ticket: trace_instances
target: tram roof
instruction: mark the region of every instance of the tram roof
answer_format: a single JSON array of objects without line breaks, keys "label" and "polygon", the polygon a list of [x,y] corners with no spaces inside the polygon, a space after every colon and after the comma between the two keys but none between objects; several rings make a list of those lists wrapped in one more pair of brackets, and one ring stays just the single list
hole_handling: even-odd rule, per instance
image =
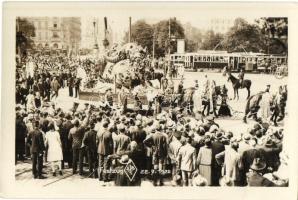
[{"label": "tram roof", "polygon": [[170,55],[179,56],[191,56],[200,55],[221,56],[240,56],[238,57],[247,56],[247,57],[254,56],[263,56],[280,57],[286,57],[286,55],[277,55],[261,53],[251,52],[230,52],[230,53],[226,51],[214,51],[208,50],[204,51],[205,50],[196,52],[180,53],[175,53]]}]

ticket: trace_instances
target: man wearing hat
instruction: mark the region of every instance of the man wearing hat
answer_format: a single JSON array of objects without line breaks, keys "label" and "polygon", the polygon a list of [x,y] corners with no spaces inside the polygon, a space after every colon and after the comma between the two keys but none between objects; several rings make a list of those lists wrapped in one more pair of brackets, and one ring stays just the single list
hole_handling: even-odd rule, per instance
[{"label": "man wearing hat", "polygon": [[25,142],[27,133],[27,128],[23,120],[23,116],[20,114],[18,114],[16,118],[16,130],[15,128],[16,133],[15,142],[15,148],[16,158],[15,162],[17,162],[18,159],[24,161],[25,146]]},{"label": "man wearing hat", "polygon": [[58,95],[58,91],[60,88],[61,87],[58,81],[56,76],[54,76],[52,81],[51,84],[51,89],[53,93],[51,97],[52,99],[55,95],[57,99]]},{"label": "man wearing hat", "polygon": [[242,139],[239,143],[239,147],[238,151],[241,157],[243,154],[243,152],[248,150],[252,148],[250,144],[249,143],[249,142],[251,138],[251,136],[247,133],[242,135]]},{"label": "man wearing hat", "polygon": [[78,120],[75,120],[74,123],[74,127],[70,129],[68,138],[71,142],[72,140],[72,149],[73,153],[72,160],[73,160],[72,164],[73,170],[73,174],[76,174],[77,172],[77,164],[79,160],[79,174],[82,175],[83,173],[83,152],[81,147],[82,145],[82,140],[84,136],[84,133],[81,131],[79,131],[80,124]]},{"label": "man wearing hat", "polygon": [[223,143],[222,144],[223,133],[220,131],[216,133],[215,138],[211,145],[212,153],[211,169],[212,179],[212,186],[219,186],[219,180],[221,176],[221,166],[216,162],[215,157],[218,154],[224,151],[225,149],[225,147]]},{"label": "man wearing hat", "polygon": [[96,137],[97,133],[94,129],[95,125],[95,121],[91,121],[89,126],[90,130],[86,132],[82,141],[82,143],[86,146],[88,161],[89,167],[89,171],[91,175],[94,171],[93,177],[96,178],[98,177],[97,170],[96,170],[98,166],[97,167],[98,162],[97,157],[97,150]]},{"label": "man wearing hat", "polygon": [[34,123],[34,130],[28,133],[27,143],[31,146],[30,150],[32,159],[32,172],[34,176],[34,178],[37,178],[41,179],[46,178],[42,176],[43,160],[43,154],[45,150],[45,145],[42,133],[41,132],[39,129],[39,123],[40,122],[36,121]]},{"label": "man wearing hat", "polygon": [[161,127],[159,123],[157,124],[156,125],[156,132],[148,137],[144,140],[144,144],[149,147],[152,147],[153,153],[153,163],[154,167],[153,178],[153,183],[155,187],[157,184],[158,178],[159,180],[159,185],[162,186],[163,184],[163,178],[161,174],[158,172],[164,170],[165,160],[167,156],[168,152],[167,144],[167,140],[166,136],[162,133],[161,132]]},{"label": "man wearing hat", "polygon": [[185,136],[186,140],[186,144],[181,147],[178,153],[178,164],[177,168],[182,172],[183,185],[186,186],[187,186],[190,184],[192,184],[192,179],[191,175],[192,173],[196,168],[196,152],[195,148],[191,146],[191,140],[192,140],[190,136],[187,135]]},{"label": "man wearing hat", "polygon": [[67,162],[68,164],[68,168],[71,168],[72,166],[72,158],[71,145],[72,145],[70,140],[68,140],[68,137],[70,130],[73,126],[73,125],[71,122],[71,117],[70,113],[68,113],[65,115],[65,119],[63,123],[62,122],[62,127],[60,132],[61,134],[61,138],[63,154],[62,167],[63,170],[64,168],[64,162]]},{"label": "man wearing hat", "polygon": [[105,101],[106,105],[110,106],[111,108],[113,105],[113,95],[111,87],[110,89],[109,87],[106,91],[105,97]]},{"label": "man wearing hat", "polygon": [[221,165],[222,158],[224,158],[224,162],[223,165],[225,169],[225,175],[233,181],[233,185],[238,186],[239,186],[240,176],[240,169],[242,168],[242,164],[240,155],[237,151],[239,146],[237,139],[235,137],[230,140],[230,146],[227,148],[222,152],[216,155],[215,158],[219,165]]},{"label": "man wearing hat", "polygon": [[246,175],[249,170],[251,165],[256,157],[258,157],[262,159],[262,160],[266,160],[265,159],[264,151],[258,147],[257,146],[257,142],[256,138],[251,138],[249,141],[250,149],[246,150],[242,153],[241,160],[243,165],[243,169],[241,171],[241,175],[240,173],[242,183],[243,185],[247,185]]},{"label": "man wearing hat", "polygon": [[247,174],[247,178],[248,186],[259,187],[270,187],[275,186],[275,184],[263,176],[263,171],[266,167],[266,162],[260,158],[258,157],[254,159],[252,165],[250,166],[251,172]]},{"label": "man wearing hat", "polygon": [[276,146],[273,140],[269,137],[268,136],[263,145],[260,149],[264,151],[265,158],[267,165],[268,168],[274,171],[276,171],[280,163],[279,157],[279,153],[280,153],[282,149],[281,148]]},{"label": "man wearing hat", "polygon": [[171,142],[169,144],[168,155],[171,160],[172,170],[172,175],[174,178],[176,174],[177,176],[177,166],[178,154],[180,147],[181,149],[182,143],[180,141],[181,136],[181,132],[177,131],[176,130],[173,134],[173,136]]},{"label": "man wearing hat", "polygon": [[131,141],[129,137],[125,134],[126,132],[125,126],[121,123],[118,127],[119,133],[115,138],[114,143],[115,144],[114,147],[114,151],[115,153],[119,153],[127,150],[128,146]]},{"label": "man wearing hat", "polygon": [[108,156],[112,154],[114,149],[113,146],[113,142],[112,133],[108,130],[109,124],[108,120],[104,120],[102,125],[103,127],[103,129],[98,131],[96,139],[97,140],[98,148],[97,150],[99,162],[98,173],[99,178],[100,182],[102,180],[105,182],[109,181],[108,180],[108,175],[106,172],[109,168]]}]

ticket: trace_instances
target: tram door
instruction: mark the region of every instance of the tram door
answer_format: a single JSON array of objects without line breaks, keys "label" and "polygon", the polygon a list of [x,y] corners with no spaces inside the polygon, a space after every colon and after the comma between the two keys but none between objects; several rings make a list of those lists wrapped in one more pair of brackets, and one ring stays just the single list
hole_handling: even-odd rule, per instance
[{"label": "tram door", "polygon": [[239,67],[238,57],[234,57],[234,69],[240,70]]},{"label": "tram door", "polygon": [[190,68],[194,68],[193,56],[190,56]]},{"label": "tram door", "polygon": [[232,70],[238,70],[238,58],[236,57],[230,57],[230,65]]}]

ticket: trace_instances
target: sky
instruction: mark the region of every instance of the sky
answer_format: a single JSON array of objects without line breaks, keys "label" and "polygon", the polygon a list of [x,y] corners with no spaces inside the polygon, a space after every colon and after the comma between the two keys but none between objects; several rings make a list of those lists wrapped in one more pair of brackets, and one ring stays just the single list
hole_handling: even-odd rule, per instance
[{"label": "sky", "polygon": [[[240,16],[227,16],[223,17],[213,16],[209,16],[199,17],[201,16],[192,17],[184,15],[173,15],[175,16],[167,15],[159,15],[161,16],[155,15],[156,16],[148,15],[134,15],[131,13],[132,24],[137,21],[142,19],[146,21],[147,23],[152,24],[156,23],[162,20],[166,20],[170,18],[176,17],[176,20],[179,20],[183,24],[189,23],[193,26],[204,31],[208,30],[210,25],[210,21],[213,19],[223,19],[231,21],[230,26],[231,26],[236,18]],[[115,42],[120,42],[124,36],[125,32],[127,32],[129,28],[129,16],[107,16],[108,21],[108,25],[112,31]],[[93,25],[93,21],[96,21],[99,25],[98,31],[100,36],[99,37],[102,41],[104,19],[102,16],[94,17],[81,17],[82,27],[82,36],[83,42],[85,39],[85,45],[89,47],[88,41],[86,40],[90,40],[90,36],[94,37],[93,36],[93,32],[94,30]],[[256,17],[241,17],[253,24]]]},{"label": "sky", "polygon": [[183,24],[189,23],[193,26],[199,29],[204,30],[208,29],[209,23],[211,19],[229,19],[232,21],[239,17],[243,18],[250,23],[254,23],[255,19],[262,17],[284,16],[284,14],[279,11],[280,7],[276,6],[270,9],[266,9],[262,6],[257,6],[253,4],[249,5],[239,4],[239,5],[223,3],[203,4],[197,4],[172,2],[171,4],[167,3],[145,4],[138,3],[117,5],[113,4],[99,5],[96,9],[96,13],[91,10],[87,10],[82,6],[81,16],[82,20],[82,40],[86,36],[88,32],[92,34],[93,29],[92,20],[97,19],[101,25],[99,29],[101,36],[103,32],[103,25],[104,17],[107,17],[109,26],[114,34],[116,34],[117,40],[119,40],[123,38],[125,32],[128,31],[129,25],[129,17],[132,17],[132,24],[138,20],[143,19],[148,23],[155,23],[161,20],[166,20],[174,17]]}]

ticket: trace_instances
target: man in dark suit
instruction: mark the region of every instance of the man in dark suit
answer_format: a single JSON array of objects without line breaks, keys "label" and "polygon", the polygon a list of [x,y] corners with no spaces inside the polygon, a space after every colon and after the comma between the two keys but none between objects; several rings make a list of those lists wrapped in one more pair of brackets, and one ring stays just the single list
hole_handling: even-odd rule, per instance
[{"label": "man in dark suit", "polygon": [[107,170],[109,169],[108,156],[112,154],[113,154],[113,141],[112,134],[108,129],[109,122],[108,121],[104,121],[103,124],[103,130],[100,130],[97,134],[97,141],[98,147],[97,154],[98,152],[99,165],[98,172],[99,180],[104,180],[102,181],[106,182],[108,181],[108,177],[106,171]]},{"label": "man in dark suit", "polygon": [[211,166],[212,172],[211,170],[212,178],[212,186],[219,186],[219,180],[221,176],[221,166],[217,163],[215,159],[215,155],[216,155],[224,151],[225,149],[225,147],[221,140],[221,139],[223,136],[224,135],[220,132],[217,132],[216,135],[216,137],[211,146],[212,152],[212,157]]},{"label": "man in dark suit", "polygon": [[148,137],[144,140],[144,144],[149,147],[152,147],[153,153],[153,163],[154,167],[153,178],[153,183],[155,187],[157,184],[158,178],[161,186],[163,185],[163,179],[162,174],[161,174],[158,172],[164,170],[165,163],[168,151],[167,144],[167,137],[161,132],[162,130],[160,124],[157,124],[156,127],[156,132]]},{"label": "man in dark suit", "polygon": [[96,137],[97,133],[94,129],[95,125],[94,121],[91,121],[90,126],[90,130],[86,132],[83,139],[83,143],[86,147],[88,160],[90,174],[94,172],[93,177],[96,178],[98,177],[97,170],[96,170],[98,166],[97,153]]},{"label": "man in dark suit", "polygon": [[243,169],[241,172],[242,172],[240,175],[242,180],[243,185],[247,185],[246,175],[249,171],[251,165],[252,165],[255,158],[261,158],[262,160],[266,160],[265,159],[264,151],[261,149],[257,148],[256,143],[257,145],[257,142],[255,138],[252,138],[249,142],[249,143],[251,147],[250,149],[244,151],[241,158],[242,159]]},{"label": "man in dark suit", "polygon": [[16,158],[15,163],[19,159],[23,161],[24,161],[25,147],[25,141],[27,132],[27,128],[23,120],[23,117],[18,112],[16,119],[16,136],[15,140],[16,142],[15,147],[16,147],[15,151],[16,155]]},{"label": "man in dark suit", "polygon": [[42,174],[42,164],[43,154],[45,150],[45,147],[42,133],[41,132],[38,127],[39,127],[39,121],[35,121],[34,124],[34,130],[29,133],[28,137],[27,142],[31,147],[30,149],[32,158],[32,171],[35,179],[36,178],[42,179],[46,177],[43,177]]},{"label": "man in dark suit", "polygon": [[69,140],[72,141],[72,147],[73,155],[72,159],[73,159],[72,165],[73,169],[73,174],[76,174],[77,167],[77,163],[79,160],[79,174],[82,175],[83,173],[83,154],[81,146],[82,146],[82,140],[84,136],[84,132],[80,131],[79,128],[79,121],[77,120],[75,120],[74,125],[74,127],[70,129],[68,137]]},{"label": "man in dark suit", "polygon": [[66,120],[62,123],[62,126],[60,134],[62,146],[63,153],[62,170],[64,167],[64,162],[66,162],[68,163],[68,167],[71,168],[72,166],[71,146],[71,142],[68,139],[68,137],[70,130],[73,126],[73,125],[71,122],[71,116],[68,112],[65,117]]},{"label": "man in dark suit", "polygon": [[68,76],[68,81],[69,95],[70,96],[71,96],[72,98],[73,94],[74,80],[70,72]]},{"label": "man in dark suit", "polygon": [[276,145],[271,138],[268,138],[265,143],[260,149],[262,149],[264,152],[265,157],[267,165],[267,168],[271,171],[276,171],[278,168],[280,164],[279,153],[281,152],[281,148],[277,146]]}]

